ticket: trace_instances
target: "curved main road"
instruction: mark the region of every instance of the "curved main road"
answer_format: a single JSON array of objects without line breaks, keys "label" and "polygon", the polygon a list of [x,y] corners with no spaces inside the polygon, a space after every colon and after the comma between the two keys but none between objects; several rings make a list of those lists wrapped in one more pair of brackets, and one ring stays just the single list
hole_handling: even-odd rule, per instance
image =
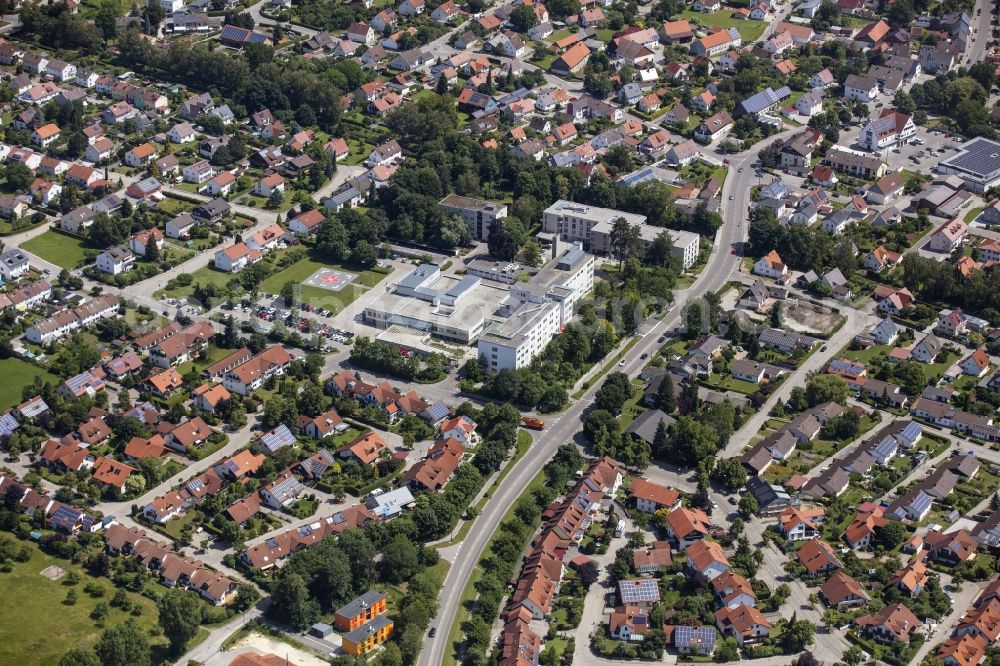
[{"label": "curved main road", "polygon": [[[451,649],[448,638],[463,591],[490,538],[508,509],[517,500],[525,485],[549,459],[561,444],[572,441],[575,434],[581,429],[584,412],[592,401],[598,385],[594,385],[578,400],[557,418],[548,422],[545,431],[524,457],[515,464],[504,483],[488,501],[468,536],[461,544],[446,578],[438,600],[439,612],[434,626],[438,627],[437,640],[428,640],[419,660],[420,666],[436,666],[444,662],[445,650]],[[643,338],[630,350],[622,371],[636,377],[645,365],[641,355],[656,352],[658,337],[679,324],[682,306],[689,300],[698,298],[723,286],[738,269],[741,257],[731,253],[731,249],[746,238],[750,193],[755,177],[750,166],[763,148],[791,133],[788,129],[757,144],[747,153],[731,159],[730,172],[724,183],[721,194],[724,223],[717,233],[712,254],[705,268],[692,286],[676,294],[677,305],[665,319],[643,326]]]}]

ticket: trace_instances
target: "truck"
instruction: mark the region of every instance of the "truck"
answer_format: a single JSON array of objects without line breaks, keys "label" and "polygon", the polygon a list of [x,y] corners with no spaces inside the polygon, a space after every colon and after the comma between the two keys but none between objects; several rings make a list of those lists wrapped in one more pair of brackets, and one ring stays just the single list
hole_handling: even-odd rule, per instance
[{"label": "truck", "polygon": [[522,417],[522,425],[526,428],[536,430],[542,430],[544,427],[544,421],[540,419],[531,417]]}]

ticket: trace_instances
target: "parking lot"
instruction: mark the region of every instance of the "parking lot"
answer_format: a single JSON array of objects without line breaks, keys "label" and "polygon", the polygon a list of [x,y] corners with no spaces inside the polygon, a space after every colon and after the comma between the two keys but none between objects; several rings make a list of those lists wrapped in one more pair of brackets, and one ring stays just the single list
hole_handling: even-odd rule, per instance
[{"label": "parking lot", "polygon": [[240,311],[247,314],[258,330],[267,331],[277,322],[282,322],[287,328],[296,330],[305,335],[319,335],[331,341],[343,343],[355,336],[354,332],[338,329],[328,323],[306,315],[310,314],[316,317],[331,318],[335,313],[303,304],[296,310],[284,306],[284,299],[274,294],[260,293],[260,301],[272,300],[272,305],[254,303],[250,298],[245,298],[238,307]]}]

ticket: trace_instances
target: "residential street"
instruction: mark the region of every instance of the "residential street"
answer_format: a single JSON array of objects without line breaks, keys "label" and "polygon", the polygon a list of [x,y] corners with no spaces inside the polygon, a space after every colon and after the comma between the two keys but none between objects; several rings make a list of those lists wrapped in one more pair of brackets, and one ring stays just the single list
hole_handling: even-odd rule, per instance
[{"label": "residential street", "polygon": [[744,424],[740,429],[732,435],[726,448],[720,453],[720,457],[738,457],[750,443],[770,417],[770,412],[779,401],[786,402],[794,386],[803,386],[805,378],[809,373],[819,370],[842,348],[852,339],[871,324],[870,316],[865,316],[852,309],[844,309],[848,321],[829,340],[824,341],[825,351],[819,349],[814,352],[793,372],[784,379],[780,387],[769,396],[767,400]]},{"label": "residential street", "polygon": [[[554,419],[548,419],[541,440],[514,466],[505,483],[493,495],[484,508],[468,538],[464,541],[447,576],[438,600],[439,612],[431,626],[438,627],[439,637],[429,642],[421,653],[419,663],[423,666],[436,666],[442,663],[446,650],[452,649],[447,639],[460,599],[470,575],[508,507],[513,505],[528,480],[541,469],[561,443],[575,441],[587,408],[600,385],[593,385],[576,402]],[[771,143],[787,136],[791,132],[783,132],[755,145],[752,150],[731,160],[730,175],[723,184],[722,195],[723,203],[732,194],[733,201],[723,206],[724,225],[717,232],[711,257],[693,285],[675,295],[675,308],[664,319],[647,321],[641,328],[642,338],[625,358],[625,365],[619,370],[633,377],[638,375],[646,363],[641,356],[656,351],[658,337],[681,323],[680,314],[686,301],[721,288],[738,269],[741,257],[729,251],[745,240],[744,212],[749,204],[753,171],[747,167],[755,161],[760,150]],[[509,480],[520,480],[516,485]]]}]

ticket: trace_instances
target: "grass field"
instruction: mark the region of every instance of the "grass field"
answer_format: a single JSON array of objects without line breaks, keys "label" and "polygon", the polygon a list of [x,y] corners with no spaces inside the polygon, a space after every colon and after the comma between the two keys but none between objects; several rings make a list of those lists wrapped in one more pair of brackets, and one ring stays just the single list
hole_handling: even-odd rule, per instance
[{"label": "grass field", "polygon": [[85,240],[50,230],[24,243],[21,247],[26,250],[49,262],[68,269],[78,268],[86,259],[87,249],[96,251],[96,248],[87,247]]},{"label": "grass field", "polygon": [[737,19],[730,17],[725,9],[713,14],[708,14],[687,10],[679,13],[673,20],[685,19],[698,22],[707,27],[717,25],[726,29],[734,27],[740,32],[744,44],[752,43],[760,38],[766,27],[766,22],[747,19]]},{"label": "grass field", "polygon": [[[318,261],[311,258],[306,258],[266,278],[261,285],[261,290],[272,293],[280,293],[282,286],[287,282],[300,284],[300,298],[303,302],[338,312],[353,301],[362,291],[361,286],[372,287],[379,283],[386,275],[372,271],[357,272],[342,266]],[[325,267],[356,273],[357,277],[340,291],[333,291],[302,284],[307,279],[318,269]]]},{"label": "grass field", "polygon": [[[231,280],[235,279],[236,275],[217,270],[209,266],[205,266],[191,274],[193,279],[190,285],[183,287],[178,286],[170,289],[163,290],[162,294],[172,297],[179,298],[185,298],[193,294],[194,290],[194,285],[199,284],[206,286],[212,284],[223,289]],[[160,291],[156,296],[159,297]]]},{"label": "grass field", "polygon": [[22,387],[33,385],[36,376],[41,376],[42,382],[49,382],[55,385],[60,381],[58,377],[26,361],[16,358],[10,358],[0,361],[0,372],[6,379],[0,385],[0,411],[15,406],[23,402],[22,395]]},{"label": "grass field", "polygon": [[[115,589],[108,579],[93,578],[78,567],[66,561],[49,556],[32,544],[33,553],[31,559],[23,563],[16,563],[12,572],[0,575],[5,601],[11,611],[5,614],[5,620],[0,623],[0,663],[28,666],[39,665],[47,666],[57,664],[62,655],[71,648],[87,648],[95,643],[102,630],[89,615],[100,601],[108,602]],[[78,599],[73,606],[64,603],[69,586],[65,585],[65,578],[52,582],[39,574],[51,564],[78,573],[81,582],[75,586]],[[142,609],[141,615],[135,619],[138,626],[146,631],[157,625],[156,605],[150,600],[135,594],[128,594],[132,604]],[[116,608],[111,608],[103,626],[112,626],[124,622],[131,615]],[[103,598],[96,600],[82,590],[88,581],[97,581],[106,591]],[[163,638],[151,638],[151,643],[164,644]]]}]

